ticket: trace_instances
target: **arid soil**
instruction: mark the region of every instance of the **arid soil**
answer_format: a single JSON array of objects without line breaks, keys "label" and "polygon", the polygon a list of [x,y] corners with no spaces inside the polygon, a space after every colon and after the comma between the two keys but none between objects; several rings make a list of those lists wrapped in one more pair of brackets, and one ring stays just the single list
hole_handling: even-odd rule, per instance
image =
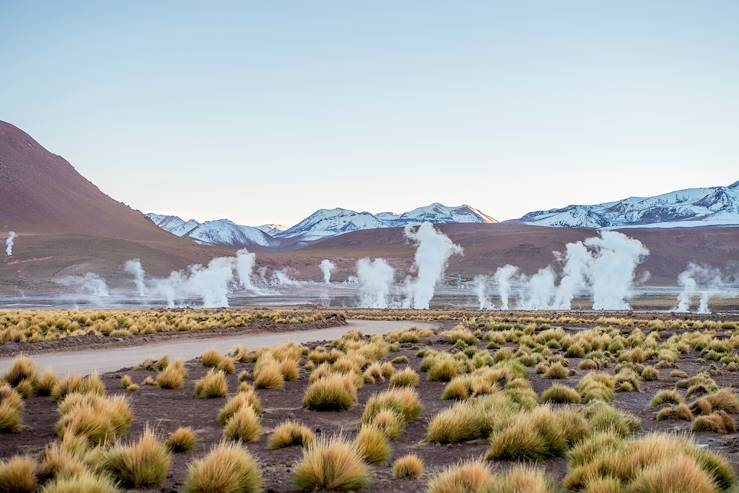
[{"label": "arid soil", "polygon": [[[416,356],[418,350],[430,345],[437,350],[451,351],[451,346],[437,335],[422,342],[402,344],[400,352],[390,353],[387,360],[406,355],[410,366],[421,374],[421,385],[416,389],[425,407],[420,419],[411,422],[398,439],[392,443],[393,453],[387,464],[371,467],[373,479],[368,492],[407,492],[424,491],[428,477],[441,468],[467,458],[482,457],[489,446],[485,440],[442,446],[429,444],[424,439],[428,423],[436,413],[454,404],[439,398],[446,383],[429,381],[418,369],[421,359]],[[258,442],[244,446],[261,462],[267,492],[296,492],[290,470],[303,454],[298,446],[275,451],[269,450],[266,445],[271,431],[285,419],[302,421],[319,435],[344,434],[350,438],[356,432],[366,402],[372,394],[388,388],[387,381],[377,385],[364,385],[359,391],[359,402],[351,410],[343,412],[326,412],[308,411],[302,407],[303,394],[308,384],[308,373],[303,367],[298,381],[287,382],[283,390],[257,390],[263,406],[261,416],[263,432]],[[215,419],[226,399],[196,399],[193,383],[207,372],[198,360],[187,362],[189,379],[181,390],[164,390],[154,386],[142,385],[140,391],[129,395],[135,421],[127,436],[138,437],[148,422],[163,436],[182,426],[191,426],[198,434],[199,442],[195,452],[175,455],[165,486],[159,492],[181,491],[188,463],[199,457],[221,440],[223,428]],[[36,453],[56,438],[54,427],[57,418],[56,405],[50,397],[33,397],[27,400],[24,431],[18,434],[3,435],[0,441],[0,458],[20,453]],[[641,392],[618,392],[613,406],[640,417],[643,432],[664,431],[690,433],[690,423],[683,421],[655,421],[656,410],[649,409],[649,402],[658,390],[673,388],[677,379],[670,376],[671,369],[661,369],[658,381],[642,381]],[[739,473],[739,441],[736,434],[697,433],[696,441],[725,456]],[[418,454],[424,461],[427,472],[421,480],[393,480],[390,465],[395,458],[410,452]],[[148,376],[156,377],[156,373],[128,368],[104,375],[103,379],[109,394],[127,394],[120,386],[120,378],[127,373],[138,384]],[[564,380],[547,380],[530,369],[530,380],[535,390],[539,394],[555,382],[573,386],[586,372],[577,369],[579,358],[570,358],[570,366],[576,373]],[[712,366],[693,352],[678,363],[677,368],[693,375]],[[719,386],[739,391],[739,374],[716,368],[713,377]],[[541,464],[554,479],[561,480],[566,473],[567,459],[557,458]],[[253,363],[238,363],[236,373],[229,376],[229,390],[233,395],[238,385],[236,374],[243,369],[253,372]],[[511,465],[506,462],[493,462],[492,468],[503,471]],[[447,321],[443,325],[449,328],[455,321]],[[484,349],[487,343],[482,341],[478,347]],[[614,373],[612,366],[602,371]],[[669,337],[670,333],[663,333],[663,340]],[[572,330],[583,330],[581,325]]]}]

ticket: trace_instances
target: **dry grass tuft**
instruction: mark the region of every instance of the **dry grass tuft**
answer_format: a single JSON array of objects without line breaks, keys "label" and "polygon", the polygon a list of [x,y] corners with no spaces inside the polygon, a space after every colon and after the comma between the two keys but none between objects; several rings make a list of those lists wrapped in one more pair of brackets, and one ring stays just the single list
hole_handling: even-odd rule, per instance
[{"label": "dry grass tuft", "polygon": [[418,479],[424,474],[424,465],[422,460],[415,454],[407,454],[395,460],[392,466],[393,476],[397,479]]},{"label": "dry grass tuft", "polygon": [[189,427],[179,427],[166,438],[165,445],[167,449],[174,453],[184,453],[193,451],[197,444],[197,434]]},{"label": "dry grass tuft", "polygon": [[15,433],[22,431],[22,423],[23,411],[25,406],[21,395],[6,382],[0,385],[0,433],[6,433],[10,432]]},{"label": "dry grass tuft", "polygon": [[690,404],[691,411],[695,414],[710,414],[715,411],[724,411],[728,413],[739,413],[739,400],[735,394],[729,389],[722,389],[716,392],[697,399]]},{"label": "dry grass tuft", "polygon": [[482,462],[476,461],[468,461],[447,468],[434,477],[429,483],[427,493],[486,493],[494,481],[494,477],[487,465]]},{"label": "dry grass tuft", "polygon": [[692,421],[694,417],[689,407],[686,404],[682,403],[681,404],[670,406],[663,408],[657,413],[656,418],[657,421],[672,420],[677,420]]},{"label": "dry grass tuft", "polygon": [[31,358],[21,354],[14,359],[8,372],[4,375],[3,379],[12,386],[16,387],[23,381],[33,382],[32,381],[37,378],[38,370]]},{"label": "dry grass tuft", "polygon": [[41,492],[44,493],[119,493],[120,491],[108,477],[94,474],[87,469],[75,474],[59,476],[53,481],[45,485]]},{"label": "dry grass tuft", "polygon": [[37,488],[36,463],[34,459],[28,456],[15,456],[7,460],[0,462],[0,491],[11,493],[35,493]]},{"label": "dry grass tuft", "polygon": [[721,410],[720,410],[708,415],[700,416],[696,418],[692,425],[692,432],[712,432],[724,434],[736,432],[736,423],[732,416]]},{"label": "dry grass tuft", "polygon": [[185,493],[209,493],[222,492],[255,493],[261,492],[263,482],[261,469],[258,463],[249,452],[238,444],[221,443],[210,451],[205,457],[192,463],[188,467],[188,472],[184,488]]},{"label": "dry grass tuft", "polygon": [[157,377],[156,382],[159,387],[165,389],[178,389],[182,387],[187,377],[187,371],[182,360],[178,360],[174,363],[168,365],[165,369],[161,371]]},{"label": "dry grass tuft", "polygon": [[512,468],[502,477],[498,478],[496,477],[490,486],[485,493],[556,493],[552,480],[546,476],[543,470],[529,466],[518,465]]},{"label": "dry grass tuft", "polygon": [[407,388],[394,388],[377,394],[373,394],[366,403],[362,419],[363,423],[371,423],[376,415],[381,411],[387,409],[394,411],[404,422],[408,422],[418,418],[423,410],[423,407],[417,393],[413,389]]},{"label": "dry grass tuft", "polygon": [[580,394],[574,389],[565,385],[555,384],[542,393],[541,402],[545,403],[568,404],[579,404],[581,400]]},{"label": "dry grass tuft", "polygon": [[393,387],[417,387],[420,382],[420,378],[418,374],[411,367],[407,367],[393,374],[390,380],[390,385]]},{"label": "dry grass tuft", "polygon": [[254,371],[254,387],[258,389],[262,388],[267,389],[282,389],[285,381],[280,364],[269,354],[265,354],[257,360]]},{"label": "dry grass tuft", "polygon": [[304,395],[303,404],[307,409],[325,411],[342,411],[350,409],[354,406],[357,400],[357,390],[354,381],[354,373],[347,374],[330,374],[312,383],[306,390]]},{"label": "dry grass tuft", "polygon": [[330,439],[322,439],[304,450],[302,459],[294,468],[295,481],[298,488],[305,491],[330,490],[350,491],[362,489],[368,485],[370,480],[370,474],[368,468],[354,446],[340,438],[335,437]]},{"label": "dry grass tuft", "polygon": [[391,448],[383,431],[372,425],[363,425],[360,429],[354,441],[354,445],[358,452],[365,462],[372,464],[384,463],[389,459],[391,452]]},{"label": "dry grass tuft", "polygon": [[261,433],[261,423],[259,417],[253,408],[247,405],[242,407],[227,420],[223,434],[225,438],[232,440],[239,440],[245,442],[254,442],[258,440]]},{"label": "dry grass tuft", "polygon": [[52,390],[51,396],[56,400],[61,400],[68,394],[72,393],[85,394],[92,394],[101,396],[105,395],[106,391],[105,387],[100,378],[96,373],[84,378],[78,374],[72,374],[57,383]]},{"label": "dry grass tuft", "polygon": [[227,374],[231,374],[235,373],[236,369],[234,361],[230,356],[224,356],[217,366],[217,369]]},{"label": "dry grass tuft", "polygon": [[128,445],[116,445],[103,453],[97,468],[109,474],[123,486],[137,488],[152,488],[161,486],[165,481],[171,465],[171,457],[167,447],[159,440],[151,429],[147,426],[138,441]]},{"label": "dry grass tuft", "polygon": [[280,424],[274,431],[269,441],[268,445],[270,449],[278,449],[296,445],[304,447],[312,445],[316,439],[315,434],[308,427],[294,421],[289,420]]},{"label": "dry grass tuft", "polygon": [[109,397],[105,397],[93,394],[83,394],[71,393],[59,405],[60,418],[56,426],[58,434],[64,439],[69,435],[84,438],[89,444],[98,445],[117,438],[121,436],[127,432],[133,420],[132,414],[126,397],[117,395]]},{"label": "dry grass tuft", "polygon": [[248,406],[253,408],[255,412],[259,413],[261,410],[261,403],[256,393],[252,390],[249,390],[241,392],[230,398],[220,411],[218,417],[218,422],[222,424],[226,423],[230,417],[234,415],[237,411],[243,407]]},{"label": "dry grass tuft", "polygon": [[210,349],[201,355],[201,361],[203,366],[215,368],[220,364],[223,358],[219,351],[215,349]]},{"label": "dry grass tuft", "polygon": [[228,392],[228,386],[226,376],[222,371],[218,371],[211,369],[204,377],[196,381],[195,386],[195,393],[198,398],[214,398],[225,397]]},{"label": "dry grass tuft", "polygon": [[42,396],[46,396],[51,395],[54,387],[55,387],[59,380],[55,373],[53,371],[46,369],[39,377],[35,384],[37,394]]}]

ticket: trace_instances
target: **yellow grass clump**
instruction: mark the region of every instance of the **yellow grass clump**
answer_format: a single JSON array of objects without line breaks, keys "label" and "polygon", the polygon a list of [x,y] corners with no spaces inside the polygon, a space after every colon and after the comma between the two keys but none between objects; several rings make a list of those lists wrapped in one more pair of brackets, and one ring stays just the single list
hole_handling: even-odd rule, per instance
[{"label": "yellow grass clump", "polygon": [[221,443],[212,449],[205,457],[192,463],[188,467],[188,471],[184,489],[185,493],[203,493],[226,492],[253,493],[261,492],[263,482],[261,469],[258,463],[248,451],[238,444]]},{"label": "yellow grass clump", "polygon": [[256,393],[252,390],[248,390],[244,391],[241,391],[229,399],[219,412],[218,419],[218,423],[225,424],[231,416],[233,416],[237,411],[243,407],[248,406],[253,408],[255,412],[259,413],[261,410],[261,403]]},{"label": "yellow grass clump", "polygon": [[393,476],[397,479],[418,479],[424,474],[424,462],[415,454],[407,454],[395,460],[392,466]]},{"label": "yellow grass clump", "polygon": [[323,411],[344,411],[352,408],[357,400],[357,390],[354,381],[354,373],[347,374],[330,374],[310,384],[306,390],[304,395],[303,404],[307,409]]},{"label": "yellow grass clump", "polygon": [[242,406],[242,407],[227,420],[223,434],[225,438],[232,440],[238,440],[244,442],[253,442],[258,440],[261,433],[261,423],[259,417],[252,406]]},{"label": "yellow grass clump", "polygon": [[270,438],[268,446],[273,450],[287,447],[297,445],[304,447],[312,445],[316,439],[315,434],[306,426],[294,421],[289,420],[283,422],[275,429]]},{"label": "yellow grass clump", "polygon": [[36,463],[34,459],[28,456],[15,456],[0,462],[0,491],[11,493],[34,493],[37,488]]},{"label": "yellow grass clump", "polygon": [[104,384],[98,375],[94,374],[84,377],[78,374],[72,374],[62,380],[58,381],[52,390],[51,396],[56,400],[61,400],[68,394],[72,393],[85,394],[92,394],[101,396],[105,395],[106,391]]},{"label": "yellow grass clump", "polygon": [[329,439],[322,439],[304,450],[302,459],[294,468],[295,483],[301,490],[308,491],[324,490],[351,491],[362,489],[368,485],[370,480],[369,469],[354,446],[340,438],[336,437]]},{"label": "yellow grass clump", "polygon": [[354,441],[354,445],[357,450],[364,461],[371,464],[382,463],[386,462],[389,458],[391,453],[391,449],[386,436],[380,429],[372,425],[363,425],[360,429]]},{"label": "yellow grass clump", "polygon": [[93,445],[101,444],[109,440],[114,440],[127,432],[132,422],[133,417],[126,397],[117,395],[109,397],[100,396],[95,394],[85,394],[71,393],[59,405],[60,418],[55,427],[60,437],[65,438],[70,435],[84,438],[89,443]]},{"label": "yellow grass clump", "polygon": [[0,386],[0,433],[19,433],[22,429],[22,424],[23,412],[25,405],[23,399],[20,394],[7,383],[2,383]]},{"label": "yellow grass clump", "polygon": [[166,438],[165,445],[167,449],[174,453],[181,453],[190,452],[194,450],[197,444],[197,434],[189,427],[179,427]]},{"label": "yellow grass clump", "polygon": [[108,474],[123,486],[130,488],[153,488],[161,486],[165,481],[171,465],[171,458],[169,450],[157,437],[147,425],[142,435],[137,441],[127,445],[118,444],[103,453],[97,465],[98,469]]},{"label": "yellow grass clump", "polygon": [[225,374],[221,371],[211,369],[204,377],[196,381],[195,388],[195,392],[197,397],[202,399],[207,398],[214,398],[225,397],[228,392],[228,385]]},{"label": "yellow grass clump", "polygon": [[262,356],[257,360],[254,371],[254,386],[258,389],[283,389],[285,379],[280,364],[276,359],[269,354],[267,354]]}]

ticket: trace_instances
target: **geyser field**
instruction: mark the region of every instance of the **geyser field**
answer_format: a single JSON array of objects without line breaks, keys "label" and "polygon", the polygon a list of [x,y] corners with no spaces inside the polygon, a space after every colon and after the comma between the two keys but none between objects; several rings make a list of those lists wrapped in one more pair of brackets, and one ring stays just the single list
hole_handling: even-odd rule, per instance
[{"label": "geyser field", "polygon": [[[696,315],[425,310],[218,310],[96,311],[7,311],[0,314],[0,458],[0,491],[280,491],[426,491],[430,493],[595,491],[702,492],[736,492],[739,467],[736,428],[738,414],[739,316]],[[119,370],[99,374],[61,369],[63,349],[70,350],[77,369],[129,353],[137,359]],[[333,340],[286,342],[316,332],[338,334]],[[197,341],[198,356],[179,359],[184,342]],[[242,338],[240,343],[209,350],[227,336]],[[262,346],[263,337],[284,337],[283,342]]]}]

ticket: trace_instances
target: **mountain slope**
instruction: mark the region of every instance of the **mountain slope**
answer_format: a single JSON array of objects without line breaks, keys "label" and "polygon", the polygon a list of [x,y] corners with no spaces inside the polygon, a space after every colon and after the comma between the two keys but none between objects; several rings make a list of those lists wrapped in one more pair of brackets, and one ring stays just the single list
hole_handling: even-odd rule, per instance
[{"label": "mountain slope", "polygon": [[159,227],[173,234],[204,245],[215,245],[238,248],[243,247],[258,246],[267,247],[275,244],[274,240],[270,235],[259,228],[255,227],[239,225],[227,219],[221,219],[200,223],[194,220],[185,221],[180,217],[172,215],[161,215],[147,212],[146,217]]},{"label": "mountain slope", "polygon": [[13,256],[0,258],[0,291],[11,289],[32,289],[41,285],[49,286],[51,277],[93,271],[116,278],[127,278],[122,272],[122,264],[130,258],[139,257],[147,270],[154,274],[163,275],[192,263],[206,261],[222,251],[200,247],[164,231],[145,218],[143,214],[109,197],[81,175],[63,158],[49,152],[25,132],[8,123],[0,121],[0,237],[4,238],[7,231],[12,230],[18,233]]},{"label": "mountain slope", "polygon": [[516,221],[522,223],[542,226],[567,227],[609,228],[622,227],[682,227],[720,225],[739,225],[739,180],[727,187],[722,186],[706,188],[697,188],[681,190],[652,197],[633,197],[618,201],[592,205],[572,205],[559,209],[531,212]]}]

